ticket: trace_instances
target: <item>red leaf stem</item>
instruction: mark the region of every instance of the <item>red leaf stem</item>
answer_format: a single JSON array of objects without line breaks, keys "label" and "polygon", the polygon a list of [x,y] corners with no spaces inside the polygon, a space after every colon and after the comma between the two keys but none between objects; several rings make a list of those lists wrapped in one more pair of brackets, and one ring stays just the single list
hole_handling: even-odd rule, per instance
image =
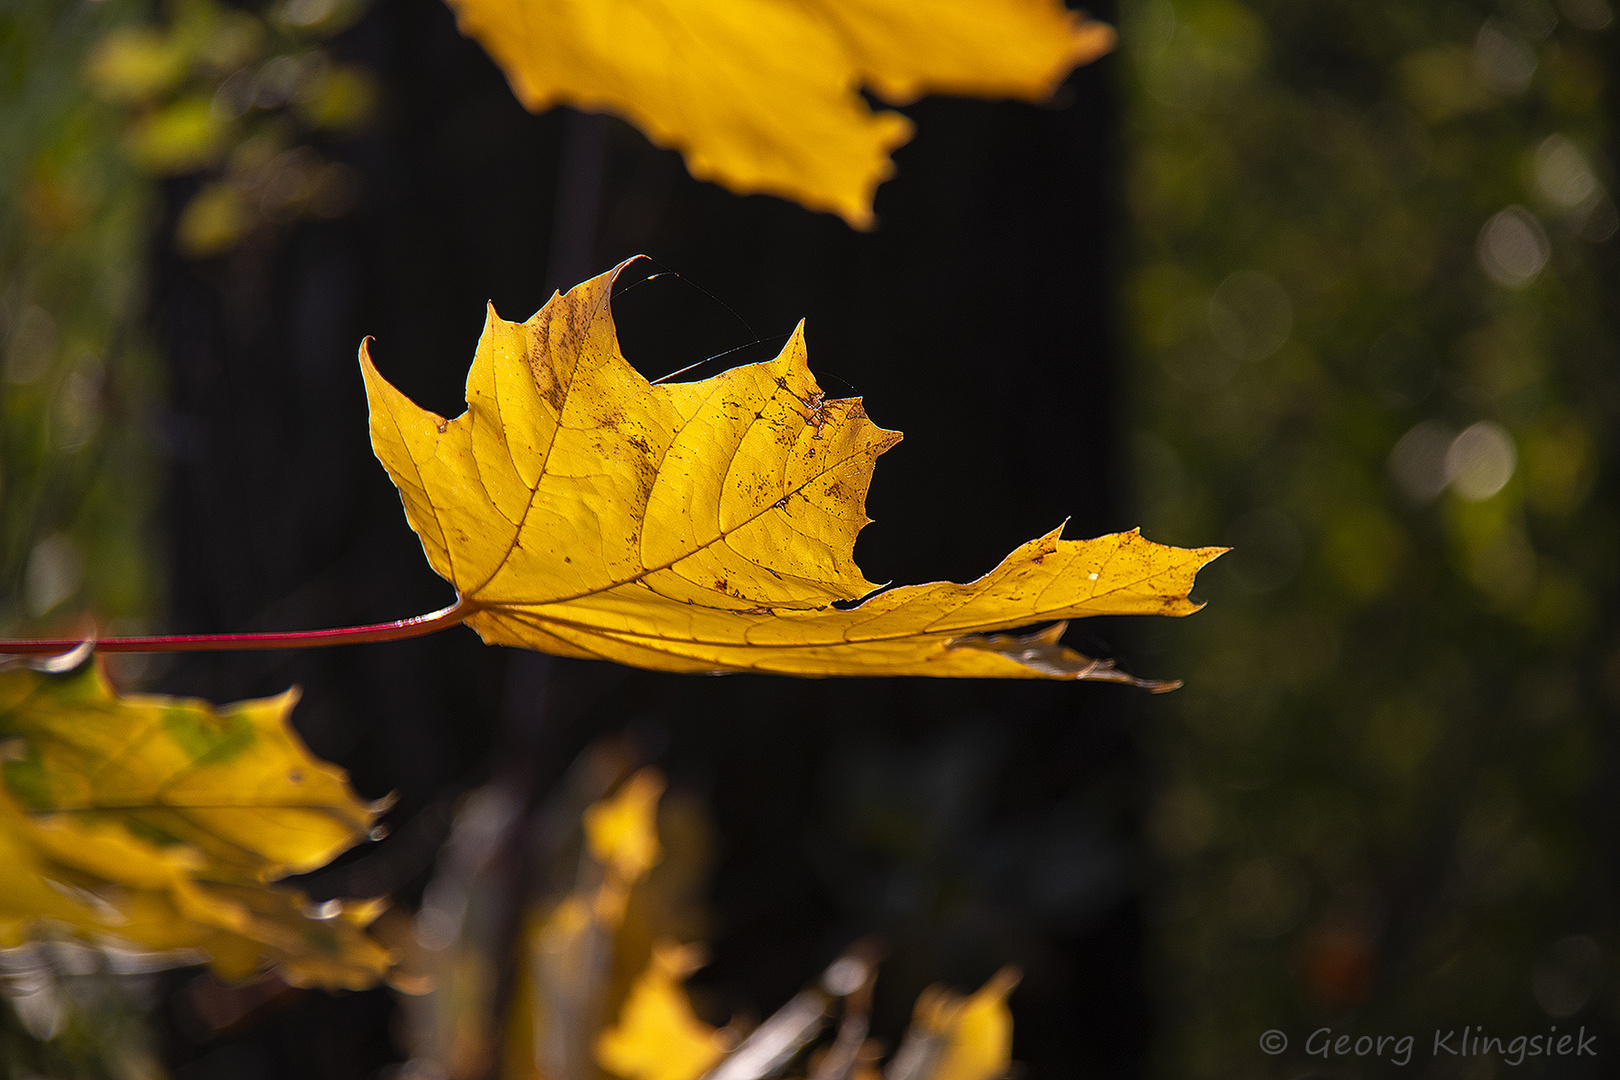
[{"label": "red leaf stem", "polygon": [[[398,621],[361,626],[284,632],[121,637],[93,640],[95,650],[108,653],[257,650],[322,647],[390,641],[423,636],[459,624],[474,612],[475,606],[458,599],[456,603],[438,611]],[[82,644],[81,639],[0,640],[0,654],[55,654],[67,652]]]}]

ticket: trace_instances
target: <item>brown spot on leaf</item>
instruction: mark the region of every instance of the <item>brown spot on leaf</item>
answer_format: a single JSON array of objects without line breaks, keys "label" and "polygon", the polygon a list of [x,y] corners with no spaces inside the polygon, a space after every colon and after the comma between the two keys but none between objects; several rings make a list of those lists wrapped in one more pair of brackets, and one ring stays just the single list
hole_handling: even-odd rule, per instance
[{"label": "brown spot on leaf", "polygon": [[557,378],[552,366],[536,359],[531,361],[531,370],[539,393],[556,413],[561,413],[566,397],[565,389]]}]

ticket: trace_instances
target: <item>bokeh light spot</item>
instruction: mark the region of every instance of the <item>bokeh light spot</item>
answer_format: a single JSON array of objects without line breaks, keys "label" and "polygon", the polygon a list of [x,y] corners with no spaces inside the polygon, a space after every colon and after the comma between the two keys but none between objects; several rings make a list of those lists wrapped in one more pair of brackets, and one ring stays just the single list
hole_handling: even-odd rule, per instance
[{"label": "bokeh light spot", "polygon": [[1555,1017],[1571,1016],[1584,1007],[1601,985],[1603,974],[1603,957],[1597,942],[1590,936],[1582,934],[1565,937],[1551,945],[1537,963],[1531,978],[1532,992],[1537,1002],[1548,1015]]},{"label": "bokeh light spot", "polygon": [[1503,286],[1516,289],[1529,284],[1541,271],[1550,257],[1550,244],[1544,230],[1534,216],[1521,207],[1513,206],[1502,211],[1489,220],[1478,235],[1477,252],[1480,265],[1492,279]]},{"label": "bokeh light spot", "polygon": [[1555,134],[1547,138],[1538,147],[1532,160],[1537,191],[1552,203],[1564,209],[1571,209],[1581,205],[1598,192],[1599,186],[1584,154],[1566,137]]},{"label": "bokeh light spot", "polygon": [[1209,324],[1212,335],[1224,351],[1240,361],[1261,359],[1274,353],[1287,341],[1293,327],[1293,305],[1287,293],[1275,279],[1256,271],[1239,271],[1228,276],[1216,289],[1209,303]]},{"label": "bokeh light spot", "polygon": [[1493,18],[1486,21],[1476,36],[1474,54],[1475,65],[1482,81],[1493,90],[1506,96],[1517,96],[1527,89],[1536,70],[1537,62],[1534,51],[1510,25],[1499,19]]},{"label": "bokeh light spot", "polygon": [[1453,430],[1442,422],[1435,420],[1426,420],[1413,427],[1396,443],[1389,456],[1389,470],[1398,488],[1412,501],[1420,504],[1432,501],[1444,490],[1447,482],[1446,457],[1455,437]]},{"label": "bokeh light spot", "polygon": [[1444,460],[1444,475],[1453,491],[1464,500],[1478,502],[1492,497],[1506,485],[1515,471],[1517,456],[1515,444],[1507,432],[1494,423],[1482,420],[1458,434],[1447,449]]}]

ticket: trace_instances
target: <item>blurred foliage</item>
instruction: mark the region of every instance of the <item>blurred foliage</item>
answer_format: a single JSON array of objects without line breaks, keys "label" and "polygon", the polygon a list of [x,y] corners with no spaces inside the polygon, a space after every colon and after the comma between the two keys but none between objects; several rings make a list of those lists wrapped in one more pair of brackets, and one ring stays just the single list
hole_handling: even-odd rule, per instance
[{"label": "blurred foliage", "polygon": [[702,904],[713,844],[703,807],[688,795],[665,792],[665,780],[655,768],[632,771],[633,755],[619,742],[602,742],[589,749],[539,808],[525,814],[508,785],[498,780],[466,798],[416,917],[384,920],[402,960],[396,986],[408,992],[405,1029],[411,1056],[399,1075],[410,1080],[463,1080],[495,1074],[511,1079],[618,1077],[628,1080],[756,1080],[783,1075],[839,1080],[997,1080],[1010,1069],[1012,1018],[1006,1000],[1019,976],[1007,967],[969,997],[932,985],[917,1000],[911,1023],[891,1053],[869,1034],[878,949],[872,941],[856,941],[808,986],[760,1023],[735,1015],[720,1028],[701,1017],[714,1003],[692,1001],[683,983],[703,962],[706,916]]},{"label": "blurred foliage", "polygon": [[375,985],[390,968],[390,955],[363,932],[385,905],[375,901],[313,903],[305,892],[281,883],[289,874],[313,870],[370,835],[385,804],[359,801],[344,771],[310,754],[290,725],[297,692],[215,708],[197,699],[113,693],[102,665],[85,645],[64,657],[0,671],[0,860],[10,871],[0,883],[0,942],[9,947],[69,936],[125,953],[169,954],[174,964],[207,962],[220,977],[241,982],[271,969],[292,985],[360,989]]},{"label": "blurred foliage", "polygon": [[[158,366],[142,327],[147,259],[158,202],[152,179],[202,170],[205,181],[178,221],[174,243],[187,255],[213,255],[280,222],[345,213],[358,191],[353,175],[307,143],[357,131],[374,109],[374,83],[362,70],[335,63],[313,43],[349,25],[359,5],[293,0],[263,18],[205,3],[176,3],[162,29],[147,24],[153,5],[142,0],[63,4],[50,0],[20,0],[0,8],[0,575],[0,629],[9,634],[85,630],[88,615],[111,633],[137,632],[157,610],[161,585],[149,525],[158,483],[154,454],[169,433],[158,409]],[[141,985],[127,978],[139,957],[55,941],[0,953],[0,988],[15,1007],[0,1010],[0,1066],[7,1075],[134,1078],[162,1073],[151,1054]]]},{"label": "blurred foliage", "polygon": [[128,620],[151,612],[156,585],[145,528],[153,483],[152,463],[140,430],[154,367],[138,330],[145,245],[154,195],[127,164],[116,144],[117,115],[84,94],[80,70],[91,44],[138,14],[142,5],[126,0],[89,4],[20,0],[0,8],[0,626],[8,633],[59,620],[65,611],[92,610],[105,619]]},{"label": "blurred foliage", "polygon": [[252,235],[303,219],[336,218],[351,210],[358,196],[358,174],[349,166],[330,160],[318,144],[342,138],[363,127],[376,110],[377,82],[365,67],[337,62],[318,42],[349,27],[365,9],[364,0],[285,0],[260,15],[202,0],[173,0],[164,25],[131,24],[108,34],[89,52],[85,77],[99,97],[128,111],[122,142],[137,169],[157,177],[203,174],[203,182],[181,210],[173,239],[179,252],[204,259],[226,253]]},{"label": "blurred foliage", "polygon": [[0,950],[0,993],[9,999],[10,1008],[0,1008],[0,1076],[10,1080],[29,1080],[36,1077],[93,1080],[157,1080],[164,1075],[147,1021],[154,989],[139,956],[113,953],[70,942],[52,942]]},{"label": "blurred foliage", "polygon": [[1617,404],[1611,101],[1613,15],[1603,0],[1288,4],[1262,0],[1134,0],[1122,13],[1130,82],[1127,126],[1135,252],[1125,290],[1135,361],[1135,464],[1145,528],[1159,540],[1232,543],[1198,588],[1212,612],[1173,630],[1188,688],[1167,703],[1159,753],[1165,775],[1148,828],[1166,864],[1156,958],[1165,1025],[1159,1069],[1177,1077],[1295,1074],[1305,1058],[1260,1053],[1263,1030],[1401,1032],[1465,1023],[1540,1029],[1548,1022],[1613,1023],[1616,1000],[1601,960],[1618,946],[1589,828],[1604,728],[1614,720],[1617,526],[1610,473]]}]

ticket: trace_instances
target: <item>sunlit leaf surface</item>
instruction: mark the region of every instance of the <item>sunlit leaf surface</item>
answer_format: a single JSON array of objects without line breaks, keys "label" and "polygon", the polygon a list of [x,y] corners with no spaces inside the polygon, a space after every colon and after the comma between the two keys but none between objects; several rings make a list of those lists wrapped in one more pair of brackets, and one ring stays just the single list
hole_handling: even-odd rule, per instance
[{"label": "sunlit leaf surface", "polygon": [[878,591],[853,562],[853,541],[867,522],[864,503],[875,460],[901,437],[871,424],[859,399],[827,400],[808,369],[802,323],[778,357],[697,382],[651,385],[621,356],[609,307],[614,270],[553,299],[525,324],[506,322],[491,310],[467,381],[468,412],[450,421],[419,408],[383,379],[361,346],[374,449],[395,482],[433,569],[455,585],[471,625],[489,642],[678,672],[749,671],[799,675],[899,675],[1134,680],[1057,644],[1061,628],[1018,638],[995,633],[1009,628],[1101,614],[1188,614],[1199,607],[1187,598],[1197,570],[1222,550],[1165,548],[1129,531],[1085,541],[1061,540],[1061,528],[1020,546],[992,571],[971,584],[936,583]]},{"label": "sunlit leaf surface", "polygon": [[835,212],[857,227],[871,227],[873,190],[894,171],[888,153],[911,138],[911,123],[895,111],[873,112],[859,94],[863,87],[891,104],[904,104],[928,92],[1044,101],[1074,66],[1094,59],[1113,46],[1113,31],[1050,0],[807,0],[653,0],[649,2],[558,0],[450,0],[463,31],[480,41],[502,67],[520,100],[536,113],[561,103],[623,115],[658,144],[681,150],[692,174],[742,193],[762,192],[791,198],[812,209]]}]

